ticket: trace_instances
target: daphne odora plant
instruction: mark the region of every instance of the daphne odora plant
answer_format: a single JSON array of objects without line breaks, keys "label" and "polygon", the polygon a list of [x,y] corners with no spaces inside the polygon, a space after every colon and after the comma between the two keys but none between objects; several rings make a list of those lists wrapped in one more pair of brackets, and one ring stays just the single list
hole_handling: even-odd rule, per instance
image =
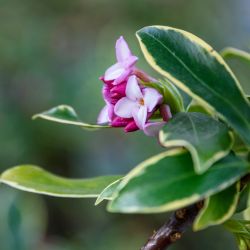
[{"label": "daphne odora plant", "polygon": [[[149,26],[138,31],[136,35],[145,58],[151,67],[160,74],[161,79],[156,79],[137,67],[138,57],[133,54],[123,36],[118,39],[115,46],[117,62],[107,69],[100,78],[102,82],[102,92],[105,105],[97,117],[97,124],[89,124],[81,121],[72,107],[61,105],[34,116],[34,119],[39,118],[89,129],[101,129],[123,127],[125,132],[141,131],[159,142],[159,147],[164,147],[166,151],[142,162],[124,176],[105,176],[74,180],[56,176],[34,165],[21,165],[7,170],[1,174],[1,182],[18,189],[52,196],[85,198],[96,197],[96,205],[108,199],[108,212],[133,213],[159,213],[174,211],[169,220],[152,236],[142,249],[147,250],[165,249],[181,237],[188,226],[192,225],[194,231],[203,230],[210,226],[225,225],[225,229],[235,234],[240,250],[247,250],[250,245],[248,214],[250,203],[249,185],[250,175],[249,153],[250,143],[250,107],[247,95],[224,59],[235,58],[250,63],[250,55],[246,52],[230,48],[224,49],[220,55],[204,41],[189,32],[165,26]],[[241,220],[235,219],[235,215],[241,216]]]}]

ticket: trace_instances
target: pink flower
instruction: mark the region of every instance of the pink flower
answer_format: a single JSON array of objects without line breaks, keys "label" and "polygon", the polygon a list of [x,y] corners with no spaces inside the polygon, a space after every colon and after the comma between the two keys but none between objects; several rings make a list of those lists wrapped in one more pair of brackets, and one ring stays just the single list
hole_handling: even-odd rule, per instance
[{"label": "pink flower", "polygon": [[[105,83],[104,81],[104,85],[102,89],[102,94],[105,101],[111,103],[111,104],[115,104],[119,99],[125,96],[126,82],[123,82],[117,85],[113,85],[112,83]],[[100,79],[102,79],[101,77]]]},{"label": "pink flower", "polygon": [[127,83],[126,90],[126,97],[121,98],[114,106],[114,113],[118,116],[124,118],[133,118],[136,124],[139,128],[143,130],[147,120],[148,114],[153,112],[157,105],[159,105],[162,101],[162,95],[156,90],[152,88],[146,88],[140,89],[136,76],[130,76]]},{"label": "pink flower", "polygon": [[145,125],[143,130],[146,135],[151,136],[157,136],[159,131],[161,130],[166,123],[167,122],[172,118],[172,114],[168,105],[164,104],[163,103],[160,107],[160,113],[163,119],[163,121],[159,122],[147,122]]},{"label": "pink flower", "polygon": [[107,102],[106,103],[106,104],[100,112],[98,117],[97,120],[97,124],[102,124],[111,123],[111,122],[113,119],[114,113],[113,115],[114,108],[115,107],[111,104]]},{"label": "pink flower", "polygon": [[137,57],[132,54],[128,46],[128,45],[122,36],[117,40],[116,45],[116,53],[117,63],[113,65],[109,68],[106,71],[104,75],[104,80],[105,82],[110,81],[112,81],[112,84],[116,85],[124,81],[132,72],[135,64],[138,59]]},{"label": "pink flower", "polygon": [[[138,130],[143,130],[146,135],[156,136],[160,130],[172,116],[169,106],[165,104],[162,104],[163,96],[156,89],[148,87],[144,87],[139,84],[141,82],[156,82],[156,80],[141,70],[135,67],[137,59],[131,52],[125,40],[121,36],[116,43],[116,51],[117,63],[109,68],[102,77],[100,77],[104,84],[102,91],[103,98],[106,104],[99,114],[97,122],[101,124],[107,123],[113,127],[124,127],[125,132],[130,132]],[[157,110],[158,117],[160,114],[161,121],[150,121],[150,119]]]}]

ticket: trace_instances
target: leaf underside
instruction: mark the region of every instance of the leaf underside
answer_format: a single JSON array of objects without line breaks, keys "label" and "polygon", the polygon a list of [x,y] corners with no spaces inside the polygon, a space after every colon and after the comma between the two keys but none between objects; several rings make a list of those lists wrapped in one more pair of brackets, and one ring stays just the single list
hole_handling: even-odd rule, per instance
[{"label": "leaf underside", "polygon": [[109,128],[109,126],[104,126],[100,125],[92,124],[85,123],[80,120],[77,114],[73,108],[69,106],[65,105],[60,105],[58,106],[53,108],[47,111],[37,114],[33,116],[33,119],[35,119],[39,118],[47,120],[64,124],[73,125],[88,129],[94,129],[105,128]]},{"label": "leaf underside", "polygon": [[199,230],[204,229],[210,226],[222,224],[223,223],[231,217],[235,211],[238,203],[239,197],[240,182],[234,184],[228,188],[214,195],[213,195],[206,199],[205,204],[201,211],[199,213],[194,222],[193,227],[194,231],[198,231]]},{"label": "leaf underside", "polygon": [[121,180],[119,180],[121,179],[117,180],[112,183],[103,190],[97,198],[95,204],[96,205],[100,204],[103,200],[112,200],[113,195],[119,184],[120,184]]},{"label": "leaf underside", "polygon": [[98,197],[102,190],[106,187],[111,183],[121,178],[121,176],[104,176],[92,178],[84,179],[73,179],[60,177],[50,173],[46,171],[39,167],[31,165],[23,165],[14,167],[3,172],[1,176],[0,181],[1,182],[20,190],[53,196],[60,197],[85,198],[83,197]]}]

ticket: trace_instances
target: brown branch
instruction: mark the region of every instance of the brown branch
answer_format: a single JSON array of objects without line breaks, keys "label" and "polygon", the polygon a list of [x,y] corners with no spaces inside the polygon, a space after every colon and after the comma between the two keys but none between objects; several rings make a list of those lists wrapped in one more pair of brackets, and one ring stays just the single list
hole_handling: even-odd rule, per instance
[{"label": "brown branch", "polygon": [[182,237],[182,235],[186,230],[193,222],[199,211],[202,207],[203,205],[203,201],[198,203],[182,209],[178,210],[172,214],[168,221],[156,232],[150,237],[148,241],[141,249],[142,250],[162,250],[167,249],[170,245],[178,240]]},{"label": "brown branch", "polygon": [[242,190],[250,181],[250,174],[249,174],[245,175],[245,176],[241,178],[240,183],[240,190]]},{"label": "brown branch", "polygon": [[[204,205],[204,200],[195,204],[185,208],[178,210],[173,213],[165,224],[149,238],[148,242],[140,250],[163,250],[167,249],[170,245],[180,239],[182,235],[193,222],[198,213]],[[250,181],[250,173],[240,179],[241,185],[241,191]]]}]

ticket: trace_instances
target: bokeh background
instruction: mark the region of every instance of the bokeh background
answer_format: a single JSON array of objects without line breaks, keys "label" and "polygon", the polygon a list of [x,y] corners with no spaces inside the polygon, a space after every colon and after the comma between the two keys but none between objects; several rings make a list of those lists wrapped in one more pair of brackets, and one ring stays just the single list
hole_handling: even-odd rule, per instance
[{"label": "bokeh background", "polygon": [[[75,128],[40,120],[32,121],[31,115],[60,104],[67,104],[73,106],[83,120],[94,123],[103,103],[101,92],[101,82],[97,79],[115,60],[114,46],[116,39],[123,34],[134,53],[140,57],[139,66],[157,77],[146,64],[139,49],[134,33],[143,26],[155,24],[173,26],[190,31],[204,39],[218,50],[228,45],[250,51],[250,0],[139,0],[21,0],[0,0],[0,171],[19,164],[29,163],[41,166],[52,172],[63,176],[79,178],[108,174],[124,174],[142,160],[162,150],[155,141],[139,133],[124,134],[120,129],[90,132]],[[94,208],[94,200],[53,198],[17,191],[1,184],[0,189],[0,250],[135,250],[140,248],[147,239],[167,218],[168,214],[152,215],[132,215],[110,214],[105,211],[105,204]],[[183,239],[171,248],[177,250],[192,249],[237,250],[233,237],[218,227],[194,234],[188,232]],[[250,93],[249,68],[233,60],[231,64],[246,91]]]}]

